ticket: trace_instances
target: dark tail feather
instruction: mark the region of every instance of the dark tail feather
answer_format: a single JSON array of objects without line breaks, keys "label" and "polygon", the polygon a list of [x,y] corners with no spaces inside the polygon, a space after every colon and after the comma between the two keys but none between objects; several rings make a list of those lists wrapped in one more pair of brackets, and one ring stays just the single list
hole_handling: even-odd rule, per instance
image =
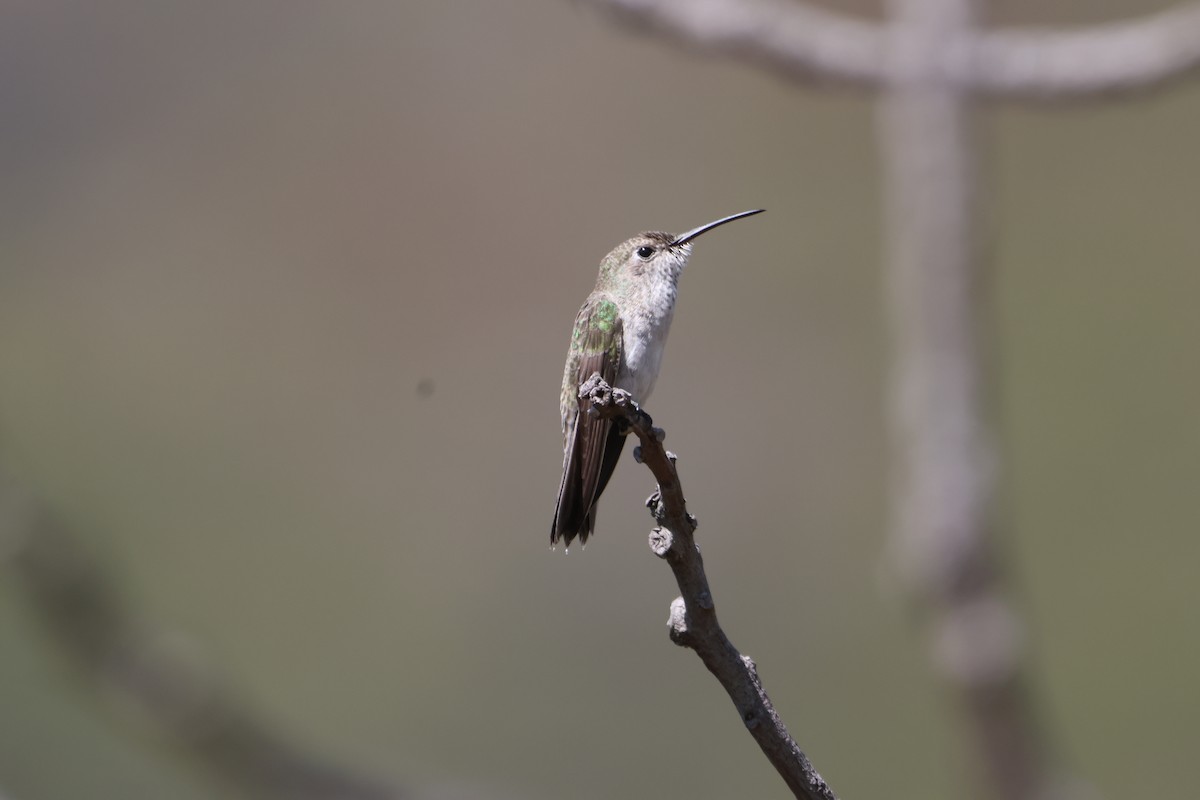
[{"label": "dark tail feather", "polygon": [[583,545],[594,531],[596,515],[596,504],[616,468],[626,437],[611,424],[605,438],[600,467],[596,476],[595,488],[590,497],[585,497],[587,490],[579,447],[573,446],[566,457],[554,521],[551,530],[551,545],[562,539],[567,547],[577,536]]},{"label": "dark tail feather", "polygon": [[615,470],[622,452],[626,437],[623,433],[618,432],[617,427],[613,426],[608,435],[602,464],[595,493],[592,500],[593,506],[592,520],[594,524],[594,505],[605,489],[611,477]]},{"label": "dark tail feather", "polygon": [[572,433],[573,438],[568,444],[564,458],[563,473],[557,500],[555,514],[550,533],[550,539],[552,548],[561,538],[569,548],[571,542],[587,519],[587,508],[582,502],[582,480],[581,455],[578,443],[578,426]]},{"label": "dark tail feather", "polygon": [[572,450],[564,460],[563,475],[557,500],[555,514],[550,533],[550,540],[553,547],[561,538],[569,546],[584,519],[586,511],[580,509],[581,491],[578,460]]}]

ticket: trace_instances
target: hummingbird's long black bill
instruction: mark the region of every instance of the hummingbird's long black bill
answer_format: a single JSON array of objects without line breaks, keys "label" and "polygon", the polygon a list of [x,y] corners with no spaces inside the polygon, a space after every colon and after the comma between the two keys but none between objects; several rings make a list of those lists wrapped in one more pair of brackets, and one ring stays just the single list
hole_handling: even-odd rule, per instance
[{"label": "hummingbird's long black bill", "polygon": [[693,229],[676,237],[670,244],[671,247],[682,245],[687,243],[704,233],[708,231],[732,221],[761,213],[766,209],[756,209],[742,212],[725,217]]}]

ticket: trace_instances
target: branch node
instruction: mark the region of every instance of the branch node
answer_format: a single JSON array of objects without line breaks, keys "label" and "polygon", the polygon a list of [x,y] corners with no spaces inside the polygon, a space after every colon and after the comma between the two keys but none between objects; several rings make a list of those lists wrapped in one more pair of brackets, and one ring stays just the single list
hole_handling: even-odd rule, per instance
[{"label": "branch node", "polygon": [[660,491],[656,486],[656,490],[649,496],[645,502],[645,506],[649,509],[652,515],[657,522],[662,522],[665,518],[665,507],[662,501],[662,496]]},{"label": "branch node", "polygon": [[640,445],[633,447],[632,455],[636,463],[640,464],[644,463],[642,455],[642,449]]},{"label": "branch node", "polygon": [[686,647],[690,646],[691,636],[690,638],[689,620],[685,603],[682,597],[677,597],[671,604],[668,624],[670,637],[675,644]]},{"label": "branch node", "polygon": [[933,650],[935,664],[945,677],[963,686],[979,688],[1000,685],[1011,680],[1018,671],[1021,659],[1024,632],[1020,621],[1006,600],[993,590],[977,598],[961,600],[958,606],[946,609],[934,633]]},{"label": "branch node", "polygon": [[674,542],[673,534],[667,529],[660,527],[656,527],[651,532],[649,536],[649,542],[650,548],[655,555],[661,558],[666,558]]},{"label": "branch node", "polygon": [[705,590],[698,594],[695,599],[696,605],[701,608],[706,610],[710,610],[714,608],[714,602],[709,591]]},{"label": "branch node", "polygon": [[664,429],[659,427],[652,427],[651,431],[654,439],[660,443],[664,441],[666,437],[666,433]]}]

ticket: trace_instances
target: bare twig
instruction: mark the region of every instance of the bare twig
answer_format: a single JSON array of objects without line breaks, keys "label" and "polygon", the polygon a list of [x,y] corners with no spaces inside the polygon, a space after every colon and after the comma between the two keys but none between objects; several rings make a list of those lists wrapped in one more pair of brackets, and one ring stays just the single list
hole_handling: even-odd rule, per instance
[{"label": "bare twig", "polygon": [[154,631],[130,609],[101,565],[89,555],[45,506],[17,487],[8,475],[0,473],[0,565],[7,556],[28,590],[32,608],[85,677],[135,709],[221,779],[234,782],[262,796],[294,800],[395,800],[403,795],[398,790],[335,765],[294,745],[247,711],[206,666],[198,651],[182,637]]},{"label": "bare twig", "polygon": [[696,521],[688,512],[675,464],[675,457],[662,447],[663,431],[654,428],[652,418],[635,404],[627,392],[609,387],[596,373],[580,387],[580,397],[588,400],[594,413],[626,424],[641,442],[636,457],[648,466],[658,482],[658,490],[647,503],[659,524],[649,537],[652,551],[668,562],[682,595],[672,603],[669,624],[671,640],[695,651],[729,695],[747,729],[798,799],[811,800],[835,800],[833,793],[788,732],[761,683],[754,662],[735,648],[720,627],[700,552],[693,539]]}]

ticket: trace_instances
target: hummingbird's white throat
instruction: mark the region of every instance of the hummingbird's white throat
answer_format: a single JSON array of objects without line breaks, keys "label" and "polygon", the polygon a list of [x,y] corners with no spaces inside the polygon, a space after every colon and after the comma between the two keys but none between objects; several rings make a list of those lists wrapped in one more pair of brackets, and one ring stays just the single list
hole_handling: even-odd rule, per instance
[{"label": "hummingbird's white throat", "polygon": [[644,403],[650,396],[658,375],[668,333],[673,317],[678,291],[678,280],[691,255],[692,247],[689,243],[666,248],[648,265],[639,282],[640,303],[632,304],[626,318],[623,332],[624,366],[618,378],[618,387],[630,392],[637,401]]}]

